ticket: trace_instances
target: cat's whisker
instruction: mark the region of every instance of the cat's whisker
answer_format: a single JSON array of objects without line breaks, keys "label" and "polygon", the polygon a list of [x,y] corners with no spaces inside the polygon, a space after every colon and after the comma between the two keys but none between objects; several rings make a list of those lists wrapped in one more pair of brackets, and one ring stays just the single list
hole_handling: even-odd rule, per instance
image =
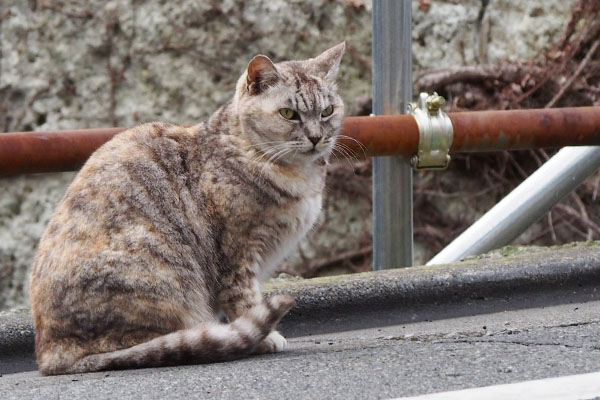
[{"label": "cat's whisker", "polygon": [[342,154],[343,154],[345,158],[349,160],[351,162],[358,160],[358,159],[352,150],[346,146],[340,143],[336,143],[333,148]]},{"label": "cat's whisker", "polygon": [[267,152],[272,149],[281,147],[286,145],[286,142],[285,142],[279,141],[281,142],[272,142],[276,144],[267,145],[269,146],[264,146],[264,148],[259,148],[257,144],[255,148],[254,146],[252,149],[258,152],[264,153]]},{"label": "cat's whisker", "polygon": [[338,138],[342,138],[350,140],[357,143],[363,154],[366,160],[367,157],[368,159],[366,152],[366,146],[356,139],[348,136],[339,134],[338,137]]},{"label": "cat's whisker", "polygon": [[340,143],[336,143],[338,146],[338,148],[342,148],[346,150],[349,155],[355,160],[358,161],[358,157],[357,157],[355,152],[348,146],[344,144]]},{"label": "cat's whisker", "polygon": [[342,151],[343,149],[344,154],[345,154],[350,158],[354,160],[358,160],[358,158],[355,153],[351,148],[344,144],[337,142],[335,146],[335,147],[338,151]]},{"label": "cat's whisker", "polygon": [[338,154],[342,156],[344,160],[350,164],[351,166],[351,164],[348,159],[348,156],[341,150],[334,147],[332,153],[338,162],[342,162],[341,161],[338,155]]},{"label": "cat's whisker", "polygon": [[337,162],[340,162],[340,160],[336,153],[334,152],[330,153],[334,156]]},{"label": "cat's whisker", "polygon": [[257,143],[248,145],[243,147],[245,149],[250,149],[254,148],[255,149],[261,146],[267,145],[278,144],[282,144],[287,142],[280,140],[278,141],[272,141]]},{"label": "cat's whisker", "polygon": [[267,164],[271,164],[275,158],[276,157],[282,152],[286,150],[284,149],[280,149],[280,150],[274,153],[267,159],[265,163]]},{"label": "cat's whisker", "polygon": [[263,151],[260,152],[249,160],[252,162],[262,162],[264,158],[270,156],[275,153],[277,153],[280,149],[285,147],[287,143],[283,142],[278,144],[274,146],[269,147]]},{"label": "cat's whisker", "polygon": [[270,146],[265,149],[260,150],[255,148],[253,150],[257,153],[248,160],[251,162],[263,162],[265,158],[270,156],[278,151],[282,148],[286,146],[287,143],[282,141],[272,142],[277,144]]},{"label": "cat's whisker", "polygon": [[363,149],[364,150],[366,150],[366,146],[362,143],[356,139],[346,135],[340,134],[339,135],[338,133],[337,138],[342,138],[350,140],[357,143],[359,147]]},{"label": "cat's whisker", "polygon": [[344,156],[344,159],[348,162],[349,166],[353,168],[353,165],[352,160],[349,154],[348,155],[348,150],[345,149],[340,146],[339,147],[339,143],[336,143],[334,146],[334,150],[337,150],[340,154]]},{"label": "cat's whisker", "polygon": [[250,163],[261,162],[263,158],[264,158],[268,155],[264,152],[258,152],[253,155],[253,156],[249,158],[249,161]]},{"label": "cat's whisker", "polygon": [[267,163],[269,163],[271,159],[281,151],[284,149],[284,146],[278,145],[270,148],[265,151],[265,154],[268,156],[265,161]]},{"label": "cat's whisker", "polygon": [[347,155],[352,155],[355,160],[356,158],[352,150],[343,144],[338,142],[337,141],[334,145],[334,149],[338,150],[338,151],[342,152]]},{"label": "cat's whisker", "polygon": [[270,158],[267,162],[268,163],[274,163],[282,157],[289,153],[292,150],[287,147],[278,152]]}]

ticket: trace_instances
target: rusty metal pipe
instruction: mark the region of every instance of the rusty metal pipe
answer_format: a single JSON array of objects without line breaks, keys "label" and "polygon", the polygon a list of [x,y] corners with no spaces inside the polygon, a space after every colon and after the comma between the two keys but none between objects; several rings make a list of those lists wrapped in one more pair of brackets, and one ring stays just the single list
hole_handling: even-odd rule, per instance
[{"label": "rusty metal pipe", "polygon": [[[577,146],[600,145],[600,107],[567,108],[497,111],[458,112],[448,114],[454,128],[454,138],[451,148],[451,153],[466,152],[483,152],[505,150],[516,150],[542,148],[557,148],[567,146]],[[396,115],[392,116],[362,117],[349,117],[345,119],[342,133],[359,141],[364,145],[368,156],[383,155],[401,155],[408,156],[416,153],[419,137],[418,128],[413,117],[409,115]],[[341,142],[353,149],[357,155],[363,155],[359,145],[351,140],[342,138]]]},{"label": "rusty metal pipe", "polygon": [[[351,139],[342,137],[339,142],[351,148],[357,156],[380,156],[398,155],[409,156],[415,153],[417,149],[419,140],[419,132],[417,124],[414,118],[410,115],[380,115],[382,116],[350,117],[345,118],[341,133],[342,135],[350,137]],[[361,147],[356,141],[361,142]]]},{"label": "rusty metal pipe", "polygon": [[19,174],[45,172],[73,171],[79,169],[87,159],[95,150],[114,136],[127,128],[107,128],[103,129],[89,129],[57,131],[0,133],[0,176],[7,176]]},{"label": "rusty metal pipe", "polygon": [[[450,152],[478,152],[543,148],[556,148],[566,146],[579,146],[600,145],[600,107],[567,108],[527,110],[462,112],[449,114],[454,128],[454,140]],[[27,173],[66,171],[78,169],[95,149],[126,128],[107,128],[57,131],[0,133],[0,175],[5,176]],[[340,142],[350,147],[358,157],[363,156],[362,145],[367,156],[401,155],[410,156],[416,152],[418,145],[418,127],[413,117],[409,115],[349,117],[344,120],[342,134],[352,139],[341,138]]]},{"label": "rusty metal pipe", "polygon": [[572,108],[496,111],[462,112],[449,114],[454,128],[454,140],[450,152],[477,152],[499,150],[513,150],[543,148],[554,148],[570,146],[600,145],[600,107],[580,107]]}]

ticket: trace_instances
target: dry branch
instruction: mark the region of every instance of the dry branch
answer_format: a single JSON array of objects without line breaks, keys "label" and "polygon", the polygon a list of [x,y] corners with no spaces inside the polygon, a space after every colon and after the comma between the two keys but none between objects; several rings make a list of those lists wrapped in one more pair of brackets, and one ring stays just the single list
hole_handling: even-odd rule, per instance
[{"label": "dry branch", "polygon": [[587,65],[596,51],[600,44],[600,38],[594,42],[594,43],[586,55],[577,68],[574,73],[560,89],[558,93],[553,97],[551,101],[546,104],[545,108],[550,108],[554,106],[564,95],[566,91],[570,88],[573,83],[579,76],[583,70]]},{"label": "dry branch", "polygon": [[434,90],[458,82],[480,82],[486,80],[496,80],[504,82],[513,82],[520,79],[526,72],[519,65],[507,64],[499,65],[485,65],[459,66],[438,70],[432,70],[426,72],[416,79],[416,86],[421,90]]}]

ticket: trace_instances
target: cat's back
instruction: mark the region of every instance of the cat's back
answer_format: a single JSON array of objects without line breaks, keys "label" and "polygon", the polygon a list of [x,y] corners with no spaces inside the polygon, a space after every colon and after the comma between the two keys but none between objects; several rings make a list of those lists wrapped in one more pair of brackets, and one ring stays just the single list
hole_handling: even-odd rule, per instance
[{"label": "cat's back", "polygon": [[108,241],[111,237],[118,238],[126,227],[146,226],[150,231],[154,228],[148,224],[159,214],[151,210],[169,207],[169,203],[180,197],[180,188],[190,179],[189,156],[194,138],[193,129],[165,123],[148,123],[127,130],[117,135],[94,152],[74,179],[55,211],[41,238],[33,267],[32,282],[33,286],[43,268],[59,269],[67,264],[69,259],[85,259],[85,253],[91,253],[110,248]]},{"label": "cat's back", "polygon": [[181,165],[188,157],[188,152],[192,147],[192,141],[199,139],[193,134],[197,128],[187,127],[160,122],[154,122],[137,126],[120,133],[96,150],[81,169],[69,190],[70,193],[75,189],[78,181],[94,180],[94,176],[103,176],[108,173],[115,179],[127,179],[127,172],[139,164],[151,168],[153,164],[172,174],[182,172]]}]

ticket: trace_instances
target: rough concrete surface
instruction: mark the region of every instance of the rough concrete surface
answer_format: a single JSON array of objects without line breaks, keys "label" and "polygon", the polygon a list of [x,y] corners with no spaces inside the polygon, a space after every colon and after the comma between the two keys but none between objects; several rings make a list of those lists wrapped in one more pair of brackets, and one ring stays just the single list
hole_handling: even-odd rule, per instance
[{"label": "rough concrete surface", "polygon": [[[390,329],[396,333],[382,333],[383,336],[397,336],[397,326],[437,320],[432,326],[446,333],[424,333],[422,327],[402,331],[403,336],[394,340],[412,341],[412,334],[431,340],[444,338],[449,332],[454,332],[452,338],[458,339],[467,331],[467,336],[479,341],[488,341],[490,332],[503,329],[496,314],[513,310],[545,308],[583,302],[600,302],[600,244],[595,242],[590,244],[577,244],[528,252],[519,252],[512,248],[455,264],[392,270],[334,277],[274,282],[265,287],[265,295],[284,292],[295,295],[297,304],[280,324],[280,329],[288,338],[331,334],[337,337],[344,337],[344,331],[386,332]],[[25,311],[0,314],[0,375],[36,369],[33,357],[33,333],[30,317]],[[489,321],[475,332],[458,325],[459,318],[473,318],[478,315],[489,315],[478,319]],[[598,320],[600,314],[594,314],[593,308],[587,308],[587,312],[576,312],[569,317],[582,316],[581,325]],[[536,315],[538,325],[554,319],[548,312],[539,311]]]},{"label": "rough concrete surface", "polygon": [[[371,2],[358,0],[232,0],[213,2],[185,0],[175,3],[158,0],[140,1],[118,0],[108,1],[3,0],[0,12],[0,131],[41,130],[129,125],[155,120],[189,123],[203,119],[231,95],[234,83],[250,58],[257,53],[264,53],[276,60],[308,57],[345,39],[349,48],[341,67],[341,91],[350,109],[359,96],[370,95]],[[541,53],[561,32],[575,1],[533,0],[525,3],[502,0],[486,2],[470,1],[433,1],[426,13],[413,1],[413,58],[415,75],[425,69],[484,61],[494,63],[506,58],[527,59]],[[0,180],[0,309],[26,306],[27,275],[37,241],[52,210],[72,178],[72,174],[56,174]],[[328,224],[302,243],[299,251],[290,258],[291,269],[309,258],[363,246],[371,226],[370,201],[346,192],[329,194],[336,200],[327,203]],[[422,257],[417,243],[417,263],[425,261]]]},{"label": "rough concrete surface", "polygon": [[290,347],[282,353],[255,357],[228,363],[44,377],[35,372],[24,372],[0,376],[0,396],[4,399],[46,399],[51,398],[108,399],[116,398],[131,399],[193,398],[224,399],[382,399],[591,372],[600,371],[600,319],[597,312],[600,302],[590,302],[528,309],[433,321],[423,321],[363,330],[298,337],[290,340]]}]

